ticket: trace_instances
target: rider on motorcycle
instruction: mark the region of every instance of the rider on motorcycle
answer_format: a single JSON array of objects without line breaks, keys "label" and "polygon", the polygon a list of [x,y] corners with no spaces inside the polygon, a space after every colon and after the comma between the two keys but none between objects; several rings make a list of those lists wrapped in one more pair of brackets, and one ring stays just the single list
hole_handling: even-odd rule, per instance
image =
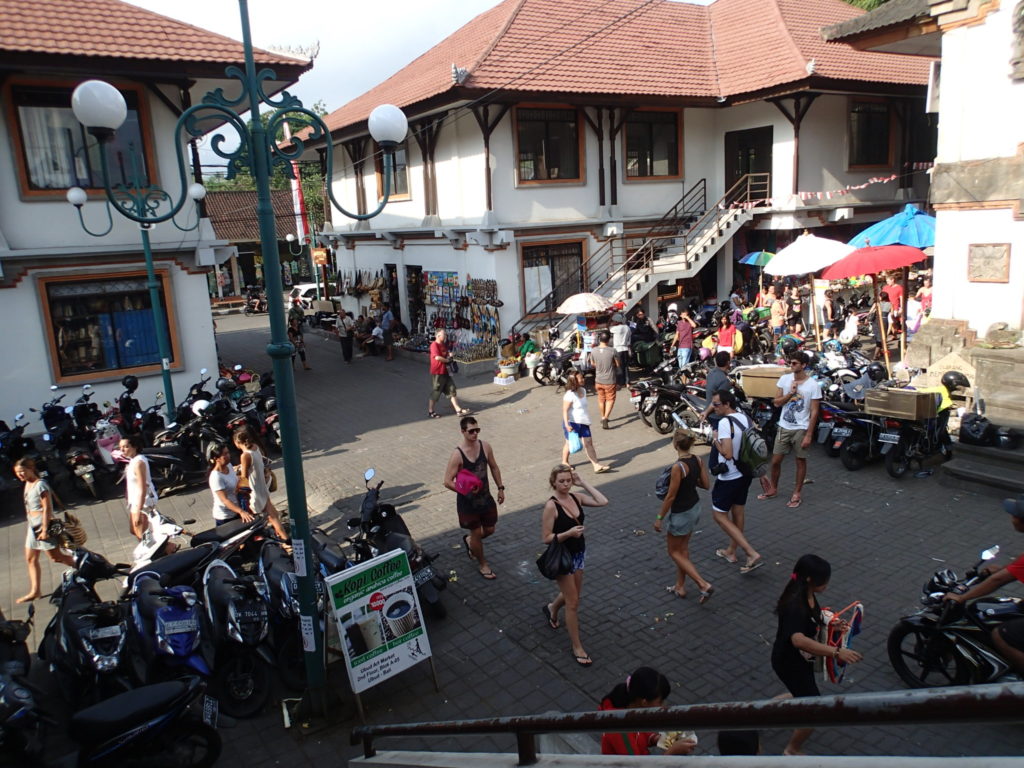
[{"label": "rider on motorcycle", "polygon": [[[947,593],[944,598],[963,605],[969,601],[990,594],[1003,586],[1016,580],[1024,582],[1024,554],[1008,565],[994,572],[986,568],[981,569],[981,573],[988,573],[987,578],[961,594]],[[1007,662],[1019,673],[1024,675],[1024,619],[1016,619],[1003,623],[992,631],[993,644]],[[1024,493],[1013,499],[1004,499],[1003,508],[1010,514],[1013,528],[1020,533],[1024,533]]]}]

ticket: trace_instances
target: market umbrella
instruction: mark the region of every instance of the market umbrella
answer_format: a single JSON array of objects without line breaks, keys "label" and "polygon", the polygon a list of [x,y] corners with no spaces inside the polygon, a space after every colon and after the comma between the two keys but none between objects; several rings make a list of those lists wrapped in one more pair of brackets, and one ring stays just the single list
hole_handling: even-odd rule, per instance
[{"label": "market umbrella", "polygon": [[[883,340],[883,349],[887,370],[890,365],[888,346],[883,325],[879,296],[877,275],[882,272],[907,267],[925,259],[926,255],[918,248],[902,245],[885,245],[859,248],[824,270],[821,276],[826,279],[841,279],[868,274],[872,275],[873,292],[878,316],[879,335]],[[905,322],[904,324],[904,347],[905,345]]]},{"label": "market umbrella", "polygon": [[759,278],[759,289],[763,289],[763,279],[764,267],[775,255],[774,253],[762,251],[756,251],[747,254],[738,260],[740,264],[757,266],[762,268]]},{"label": "market umbrella", "polygon": [[[794,240],[791,244],[780,250],[764,269],[769,275],[785,276],[809,274],[820,270],[847,256],[854,248],[833,239],[819,237],[805,232]],[[821,349],[821,334],[818,319],[814,286],[812,281],[810,290],[812,319],[814,324],[817,348]]]},{"label": "market umbrella", "polygon": [[874,224],[861,232],[849,241],[849,245],[859,248],[872,245],[879,246],[898,244],[920,248],[924,248],[935,244],[935,233],[936,219],[928,215],[912,204],[907,204],[902,211]]},{"label": "market umbrella", "polygon": [[603,295],[592,293],[579,293],[569,297],[562,302],[556,310],[558,314],[573,315],[580,315],[610,311],[613,307],[613,303]]}]

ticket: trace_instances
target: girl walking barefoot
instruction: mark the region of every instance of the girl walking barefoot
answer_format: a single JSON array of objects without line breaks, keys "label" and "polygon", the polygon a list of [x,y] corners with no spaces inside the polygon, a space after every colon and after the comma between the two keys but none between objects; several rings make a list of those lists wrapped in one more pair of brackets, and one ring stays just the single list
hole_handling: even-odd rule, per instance
[{"label": "girl walking barefoot", "polygon": [[[549,484],[554,492],[544,506],[542,517],[542,541],[546,545],[556,536],[573,556],[572,571],[555,579],[560,591],[552,602],[543,606],[542,610],[551,629],[559,629],[559,612],[564,606],[566,627],[570,638],[573,658],[579,666],[590,667],[593,662],[580,642],[578,611],[585,559],[584,518],[583,506],[598,507],[607,505],[608,499],[584,480],[568,465],[562,464],[555,467],[550,473]],[[572,486],[580,486],[586,493],[571,493]]]},{"label": "girl walking barefoot", "polygon": [[681,598],[686,596],[685,581],[688,575],[697,585],[700,593],[699,604],[705,603],[713,594],[713,586],[702,577],[690,558],[688,548],[690,537],[699,520],[701,509],[697,488],[710,489],[710,482],[706,467],[700,459],[689,452],[696,437],[691,431],[679,429],[674,434],[672,444],[677,454],[677,462],[672,466],[668,491],[654,524],[655,531],[661,532],[663,521],[667,516],[667,547],[669,556],[676,566],[676,582],[666,590]]},{"label": "girl walking barefoot", "polygon": [[46,482],[38,475],[34,461],[29,458],[22,458],[16,462],[14,472],[17,478],[25,483],[24,500],[28,526],[25,543],[25,556],[29,578],[29,592],[15,601],[20,604],[33,601],[41,597],[41,569],[39,557],[44,550],[52,561],[74,568],[74,560],[48,540],[48,528],[53,515],[52,493]]}]

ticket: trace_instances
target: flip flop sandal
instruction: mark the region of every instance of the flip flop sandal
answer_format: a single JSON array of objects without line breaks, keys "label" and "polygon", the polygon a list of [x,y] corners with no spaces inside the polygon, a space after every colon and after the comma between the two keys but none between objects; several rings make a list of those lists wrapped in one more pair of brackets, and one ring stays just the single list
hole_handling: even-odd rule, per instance
[{"label": "flip flop sandal", "polygon": [[794,509],[799,508],[802,503],[802,497],[793,496],[790,501],[786,504],[787,508]]},{"label": "flip flop sandal", "polygon": [[600,474],[610,472],[611,468],[608,466],[602,465],[594,470],[596,474]]},{"label": "flip flop sandal", "polygon": [[490,568],[486,571],[478,571],[482,577],[486,580],[493,580],[497,579],[497,575]]},{"label": "flip flop sandal", "polygon": [[767,500],[772,499],[777,497],[777,492],[772,494],[759,494],[757,497],[758,500]]},{"label": "flip flop sandal", "polygon": [[727,556],[724,549],[716,549],[715,552],[716,557],[722,558],[724,560],[729,563],[734,564],[738,562],[738,559],[734,557],[731,559]]},{"label": "flip flop sandal", "polygon": [[701,606],[705,603],[710,599],[714,592],[714,588],[712,584],[708,589],[704,591],[700,591],[698,602]]},{"label": "flip flop sandal", "polygon": [[581,656],[577,655],[572,651],[572,655],[577,664],[583,667],[589,667],[593,665],[593,661],[589,655],[585,654]]},{"label": "flip flop sandal", "polygon": [[685,592],[680,593],[680,592],[676,590],[674,586],[669,586],[665,588],[667,592],[681,599],[687,598],[687,593]]},{"label": "flip flop sandal", "polygon": [[764,560],[760,557],[752,562],[740,568],[740,574],[747,574],[759,568],[764,565]]},{"label": "flip flop sandal", "polygon": [[557,630],[560,626],[556,620],[552,616],[549,609],[548,605],[544,605],[542,608],[542,612],[546,619],[549,627],[553,630]]},{"label": "flip flop sandal", "polygon": [[428,412],[428,418],[436,419],[437,418],[441,418],[441,414],[440,414],[436,412]]},{"label": "flip flop sandal", "polygon": [[469,415],[472,413],[472,409],[461,409],[456,411],[456,415],[462,416]]}]

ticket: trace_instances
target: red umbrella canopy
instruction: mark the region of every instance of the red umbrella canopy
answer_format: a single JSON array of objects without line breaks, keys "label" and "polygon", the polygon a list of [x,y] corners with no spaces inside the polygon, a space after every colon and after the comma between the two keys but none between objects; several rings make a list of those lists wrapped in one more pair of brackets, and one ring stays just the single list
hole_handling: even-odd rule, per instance
[{"label": "red umbrella canopy", "polygon": [[901,245],[886,245],[860,248],[824,269],[821,275],[823,279],[839,279],[888,271],[910,266],[927,258],[919,248]]}]

